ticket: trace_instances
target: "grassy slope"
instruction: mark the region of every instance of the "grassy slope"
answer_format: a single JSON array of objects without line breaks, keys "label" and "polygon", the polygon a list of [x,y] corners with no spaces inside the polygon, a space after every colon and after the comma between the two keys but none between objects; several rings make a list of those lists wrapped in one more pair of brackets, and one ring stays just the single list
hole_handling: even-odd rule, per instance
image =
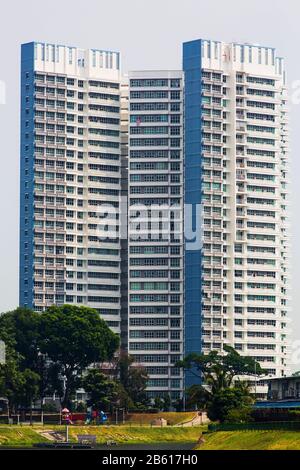
[{"label": "grassy slope", "polygon": [[[113,440],[119,443],[133,444],[138,443],[176,442],[197,442],[198,438],[205,427],[172,428],[174,427],[154,428],[142,426],[124,426],[69,426],[69,436],[71,441],[77,442],[77,434],[93,434],[97,436],[97,443],[105,443],[109,440]],[[23,426],[0,426],[0,448],[3,446],[30,446],[35,443],[44,442],[50,442],[35,431],[35,427]],[[40,432],[43,429],[48,430],[65,431],[65,426],[53,426],[49,425],[44,427],[40,426],[36,427]]]},{"label": "grassy slope", "polygon": [[31,428],[26,426],[0,426],[0,447],[5,445],[20,446],[27,446],[31,445],[35,443],[48,441],[37,433]]},{"label": "grassy slope", "polygon": [[197,449],[203,450],[300,450],[300,432],[286,431],[237,431],[233,432],[217,432],[203,435],[206,442]]},{"label": "grassy slope", "polygon": [[173,425],[180,424],[189,421],[193,419],[196,413],[194,412],[161,412],[159,413],[151,414],[141,413],[137,413],[129,414],[126,419],[128,423],[135,424],[145,424],[149,425],[154,420],[158,418],[163,418],[167,420],[168,424]]},{"label": "grassy slope", "polygon": [[108,427],[102,426],[91,426],[77,427],[69,427],[69,434],[72,440],[77,440],[77,434],[96,434],[98,443],[105,443],[109,440],[113,440],[119,443],[145,443],[168,442],[197,442],[203,428],[198,427],[172,428],[157,428],[117,426],[112,426]]}]

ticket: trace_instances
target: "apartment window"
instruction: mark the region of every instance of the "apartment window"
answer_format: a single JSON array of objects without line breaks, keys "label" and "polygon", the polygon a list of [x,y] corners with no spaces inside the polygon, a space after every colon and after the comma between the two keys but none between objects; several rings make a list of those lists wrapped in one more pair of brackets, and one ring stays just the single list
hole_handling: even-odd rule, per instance
[{"label": "apartment window", "polygon": [[171,88],[179,88],[180,86],[180,79],[171,79]]}]

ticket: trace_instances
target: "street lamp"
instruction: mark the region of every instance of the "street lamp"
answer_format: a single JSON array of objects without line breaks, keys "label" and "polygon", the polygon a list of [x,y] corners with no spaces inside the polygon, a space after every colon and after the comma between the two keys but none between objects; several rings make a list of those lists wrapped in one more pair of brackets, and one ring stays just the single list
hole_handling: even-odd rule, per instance
[{"label": "street lamp", "polygon": [[119,416],[118,412],[122,412],[122,424],[125,424],[125,408],[120,408],[116,407],[115,412],[116,418],[115,420],[115,424],[118,425],[119,421]]},{"label": "street lamp", "polygon": [[255,373],[255,400],[256,402],[257,390],[257,367],[256,360],[254,365]]}]

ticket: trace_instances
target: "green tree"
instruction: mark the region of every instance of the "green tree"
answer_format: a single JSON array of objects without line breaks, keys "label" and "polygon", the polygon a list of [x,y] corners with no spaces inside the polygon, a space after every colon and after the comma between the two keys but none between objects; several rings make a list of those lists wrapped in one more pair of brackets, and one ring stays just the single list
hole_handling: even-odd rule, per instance
[{"label": "green tree", "polygon": [[162,398],[158,396],[156,396],[154,400],[154,405],[155,409],[159,410],[160,412],[163,408],[163,404],[164,405]]},{"label": "green tree", "polygon": [[6,357],[6,363],[0,365],[0,395],[4,397],[8,400],[10,412],[11,411],[15,412],[19,404],[18,401],[18,396],[21,390],[23,384],[21,374],[17,362],[16,358],[11,357]]},{"label": "green tree", "polygon": [[154,400],[154,407],[160,411],[164,411],[167,412],[169,411],[172,404],[172,402],[170,397],[171,396],[167,394],[160,397],[161,396],[156,396]]},{"label": "green tree", "polygon": [[184,402],[183,398],[181,398],[177,399],[174,403],[173,401],[173,405],[176,411],[178,412],[182,412],[184,409]]},{"label": "green tree", "polygon": [[[231,410],[238,407],[250,406],[253,401],[247,385],[237,379],[243,376],[257,376],[263,373],[261,366],[253,358],[241,355],[231,347],[225,345],[224,350],[227,354],[223,354],[213,351],[208,354],[191,354],[176,365],[183,368],[196,377],[203,384],[192,386],[188,391],[188,405],[207,409],[210,419],[224,421]],[[237,383],[234,383],[235,379]]]},{"label": "green tree", "polygon": [[38,398],[39,386],[39,382],[40,378],[38,374],[29,369],[20,370],[18,356],[15,354],[10,352],[7,357],[5,364],[0,364],[0,395],[8,399],[10,411],[16,412],[20,406],[27,408],[31,406],[34,401]]},{"label": "green tree", "polygon": [[228,387],[220,390],[213,394],[209,400],[207,409],[209,418],[213,421],[218,420],[222,422],[226,421],[231,422],[239,422],[250,417],[251,407],[253,400],[248,388],[239,383],[233,387]]},{"label": "green tree", "polygon": [[252,414],[253,409],[252,409],[251,405],[247,404],[242,405],[244,406],[239,405],[239,407],[230,409],[227,411],[227,415],[225,421],[228,423],[248,423],[254,421],[254,418]]},{"label": "green tree", "polygon": [[85,402],[79,402],[78,404],[77,402],[76,408],[76,412],[81,413],[85,413],[87,411],[87,407]]},{"label": "green tree", "polygon": [[112,405],[116,402],[118,390],[116,382],[112,380],[106,375],[97,369],[90,369],[84,377],[82,381],[82,386],[89,396],[87,403],[93,408],[99,410],[108,411]]},{"label": "green tree", "polygon": [[208,354],[189,354],[184,360],[179,362],[177,366],[182,367],[190,373],[195,376],[206,384],[210,386],[212,393],[213,393],[224,388],[231,387],[233,383],[233,379],[238,376],[255,376],[263,374],[263,371],[259,363],[256,362],[252,357],[246,356],[242,356],[232,347],[225,345],[223,350],[228,354],[221,354],[216,351],[212,351]]},{"label": "green tree", "polygon": [[19,361],[21,369],[29,368],[33,370],[37,367],[38,357],[39,328],[41,316],[40,314],[24,307],[20,307],[12,311],[5,313],[0,316],[0,337],[5,343],[7,348],[15,349],[19,356]]},{"label": "green tree", "polygon": [[40,378],[38,374],[30,369],[25,369],[22,373],[22,379],[23,383],[20,398],[20,404],[25,408],[31,407],[33,403],[39,396],[39,384]]},{"label": "green tree", "polygon": [[187,400],[186,404],[188,408],[193,408],[202,409],[206,408],[206,404],[207,404],[209,400],[211,395],[207,389],[201,385],[195,384],[188,388],[187,393]]},{"label": "green tree", "polygon": [[147,385],[148,380],[148,376],[147,372],[145,368],[139,365],[134,365],[134,360],[131,356],[124,352],[121,352],[118,362],[117,368],[119,372],[120,381],[126,391],[134,404],[137,407],[146,403],[147,397],[145,392]]},{"label": "green tree", "polygon": [[170,410],[172,403],[171,398],[169,394],[168,394],[163,397],[163,410],[166,412],[170,411]]},{"label": "green tree", "polygon": [[124,387],[118,379],[115,383],[116,383],[117,396],[113,404],[118,407],[120,408],[124,408],[125,410],[129,410],[134,408],[134,404],[132,400],[127,392]]},{"label": "green tree", "polygon": [[5,313],[0,316],[0,338],[5,342],[8,353],[13,351],[18,359],[17,364],[20,371],[30,370],[39,375],[38,387],[40,400],[42,401],[47,392],[51,392],[50,383],[47,376],[48,368],[46,362],[46,358],[40,353],[38,345],[40,337],[40,325],[41,315],[27,308],[20,307],[12,311]]},{"label": "green tree", "polygon": [[55,370],[56,381],[63,380],[64,384],[61,400],[62,406],[71,406],[71,401],[76,389],[80,384],[81,376],[82,372],[91,364],[111,360],[119,344],[119,336],[113,333],[110,329],[100,317],[96,310],[86,307],[82,307],[67,305],[59,307],[55,306],[51,307],[41,314],[39,346],[41,353],[46,354]]}]

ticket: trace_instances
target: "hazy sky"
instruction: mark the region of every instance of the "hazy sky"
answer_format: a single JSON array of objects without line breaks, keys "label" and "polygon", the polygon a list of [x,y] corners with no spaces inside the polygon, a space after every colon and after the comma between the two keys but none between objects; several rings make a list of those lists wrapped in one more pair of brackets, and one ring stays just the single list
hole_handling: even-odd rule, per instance
[{"label": "hazy sky", "polygon": [[[6,105],[0,105],[0,154],[1,158],[0,191],[1,228],[0,235],[0,312],[15,307],[18,302],[18,235],[19,173],[19,107],[20,43],[36,40],[76,46],[84,48],[118,49],[122,55],[123,70],[157,68],[181,68],[181,42],[198,38],[207,38],[226,41],[246,42],[276,47],[278,53],[286,58],[289,85],[300,79],[300,30],[299,26],[300,4],[298,0],[252,0],[248,4],[235,0],[217,0],[210,2],[199,0],[86,0],[82,3],[75,0],[53,0],[46,2],[35,0],[11,0],[1,4],[0,51],[0,81],[6,82]],[[300,339],[300,320],[297,309],[300,299],[300,211],[298,207],[300,200],[300,186],[298,176],[300,169],[298,150],[300,138],[300,104],[291,104],[290,126],[291,132],[291,173],[292,179],[291,192],[292,270],[291,274],[293,303],[292,319],[293,339]]]}]

